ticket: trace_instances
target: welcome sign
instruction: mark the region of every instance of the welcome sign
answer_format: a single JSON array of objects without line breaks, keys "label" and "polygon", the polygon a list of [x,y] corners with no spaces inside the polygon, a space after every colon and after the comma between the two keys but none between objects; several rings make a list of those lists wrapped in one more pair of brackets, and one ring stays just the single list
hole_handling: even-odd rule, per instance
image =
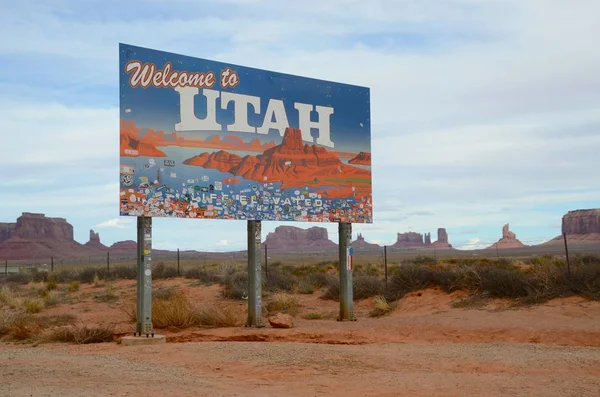
[{"label": "welcome sign", "polygon": [[159,51],[120,43],[120,215],[128,216],[255,220],[372,223],[370,92],[369,88],[273,72]]}]

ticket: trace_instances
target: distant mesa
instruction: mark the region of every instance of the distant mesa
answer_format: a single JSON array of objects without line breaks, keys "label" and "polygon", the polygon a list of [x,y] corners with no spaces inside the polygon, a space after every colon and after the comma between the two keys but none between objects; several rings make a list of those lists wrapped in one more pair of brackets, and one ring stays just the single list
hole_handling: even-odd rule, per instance
[{"label": "distant mesa", "polygon": [[445,228],[438,228],[438,238],[433,244],[431,241],[431,233],[426,233],[425,235],[415,232],[397,233],[397,241],[390,247],[395,248],[426,248],[449,249],[453,247],[448,241],[448,235]]},{"label": "distant mesa", "polygon": [[0,223],[0,257],[6,259],[25,259],[37,257],[49,261],[52,256],[77,256],[85,251],[84,247],[73,239],[73,226],[63,218],[51,218],[39,213],[23,212],[15,223]]},{"label": "distant mesa", "polygon": [[[184,161],[185,164],[215,169],[248,179],[263,182],[282,182],[282,189],[295,187],[310,186],[315,187],[328,186],[332,195],[340,188],[347,189],[354,186],[353,195],[358,198],[363,197],[370,197],[370,172],[364,169],[345,164],[334,154],[329,152],[322,146],[303,144],[301,130],[292,128],[286,128],[281,144],[268,149],[256,156],[248,155],[241,157],[223,150],[213,154],[203,153]],[[351,178],[354,182],[347,182]]]},{"label": "distant mesa", "polygon": [[[576,244],[596,244],[600,243],[600,209],[582,209],[570,211],[562,217],[562,232],[567,235],[567,241]],[[563,236],[561,235],[541,245],[563,243]]]},{"label": "distant mesa", "polygon": [[129,122],[125,120],[121,120],[120,125],[120,155],[130,157],[148,156],[155,157],[166,157],[166,154],[160,150],[150,141],[144,140],[140,140],[139,135],[139,130],[133,121]]},{"label": "distant mesa", "polygon": [[424,247],[423,235],[421,233],[413,232],[408,232],[404,233],[397,233],[397,241],[390,247],[395,248],[409,248]]},{"label": "distant mesa", "polygon": [[357,239],[352,242],[352,247],[360,249],[380,249],[381,247],[380,245],[372,243],[367,242],[364,238],[360,232],[357,237]]},{"label": "distant mesa", "polygon": [[502,231],[502,238],[488,248],[489,249],[494,249],[519,248],[528,247],[517,239],[515,233],[509,230],[509,224],[504,224]]},{"label": "distant mesa", "polygon": [[127,240],[123,241],[120,241],[115,243],[110,246],[110,250],[116,252],[136,252],[137,250],[137,242],[132,240]]},{"label": "distant mesa", "polygon": [[371,164],[371,153],[365,152],[360,152],[357,156],[348,161],[349,164],[366,165],[370,166]]},{"label": "distant mesa", "polygon": [[283,249],[292,251],[296,250],[322,248],[336,248],[337,244],[328,239],[328,233],[326,228],[322,227],[312,227],[308,229],[303,229],[292,226],[278,226],[274,231],[268,234],[264,242],[268,249]]},{"label": "distant mesa", "polygon": [[448,234],[445,228],[438,228],[437,233],[437,239],[433,244],[432,242],[431,247],[441,249],[452,248],[452,247],[451,243],[450,245],[448,239]]}]

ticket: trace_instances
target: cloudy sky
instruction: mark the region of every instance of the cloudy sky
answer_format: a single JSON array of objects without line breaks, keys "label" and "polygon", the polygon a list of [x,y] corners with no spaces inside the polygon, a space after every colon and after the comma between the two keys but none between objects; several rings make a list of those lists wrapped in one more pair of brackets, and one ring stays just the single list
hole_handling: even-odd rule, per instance
[{"label": "cloudy sky", "polygon": [[[391,245],[400,231],[436,232],[438,227],[447,227],[452,245],[462,249],[490,245],[500,237],[502,224],[507,223],[523,242],[531,244],[559,236],[561,216],[571,209],[600,207],[600,54],[596,42],[600,34],[600,2],[593,0],[313,0],[293,1],[271,0],[148,0],[124,2],[111,0],[22,0],[0,4],[0,125],[2,135],[0,223],[13,221],[24,211],[67,218],[74,226],[76,240],[86,242],[90,228],[98,230],[104,244],[135,237],[135,219],[119,217],[118,206],[118,98],[118,42],[242,65],[371,87],[374,202],[374,224],[353,226],[369,240]],[[154,239],[156,248],[214,250],[242,249],[245,245],[246,222],[169,219],[156,219]],[[331,239],[337,242],[337,227],[327,224]],[[279,224],[263,223],[265,234]]]}]

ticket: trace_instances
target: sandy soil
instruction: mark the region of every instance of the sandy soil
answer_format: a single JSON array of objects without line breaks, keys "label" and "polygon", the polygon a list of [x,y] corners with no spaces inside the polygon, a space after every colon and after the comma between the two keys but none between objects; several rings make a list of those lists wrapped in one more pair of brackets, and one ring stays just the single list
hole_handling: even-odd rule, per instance
[{"label": "sandy soil", "polygon": [[[165,345],[128,347],[113,343],[77,346],[56,344],[20,345],[5,343],[0,345],[0,396],[115,395],[238,396],[316,396],[320,395],[395,396],[600,396],[600,302],[590,302],[580,298],[563,299],[532,307],[515,307],[504,301],[490,301],[484,307],[465,309],[453,308],[451,303],[462,297],[458,293],[450,295],[432,289],[407,295],[391,315],[376,319],[367,317],[373,301],[367,300],[355,303],[358,322],[337,322],[333,318],[339,306],[336,302],[320,300],[318,292],[312,295],[298,295],[302,306],[292,329],[259,329],[237,328],[178,330],[159,330],[169,337]],[[128,334],[134,329],[123,307],[135,293],[134,281],[115,282],[119,299],[112,303],[99,302],[92,296],[104,290],[83,284],[80,291],[72,294],[73,302],[44,310],[43,315],[72,313],[84,324],[114,325],[118,333]],[[196,305],[224,305],[245,317],[245,302],[224,301],[219,297],[220,287],[199,287],[189,280],[168,280],[154,283],[155,288],[181,285]],[[306,313],[320,313],[327,317],[321,320],[301,319]]]}]

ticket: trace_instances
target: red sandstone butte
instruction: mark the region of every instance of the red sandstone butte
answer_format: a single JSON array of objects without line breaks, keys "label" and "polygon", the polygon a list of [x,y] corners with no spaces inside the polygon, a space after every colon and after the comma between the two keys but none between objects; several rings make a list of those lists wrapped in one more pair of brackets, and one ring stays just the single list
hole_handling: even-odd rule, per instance
[{"label": "red sandstone butte", "polygon": [[236,154],[232,154],[222,150],[211,153],[203,153],[192,158],[186,160],[182,163],[188,165],[201,166],[205,168],[216,169],[223,172],[229,172],[229,170],[237,165],[241,162],[242,158]]},{"label": "red sandstone butte", "polygon": [[120,120],[120,155],[130,157],[146,156],[153,157],[166,157],[165,153],[161,151],[152,143],[144,142],[139,139],[139,130],[133,121]]},{"label": "red sandstone butte", "polygon": [[[336,186],[347,186],[357,185],[364,188],[370,179],[370,172],[360,168],[343,164],[335,154],[328,152],[325,148],[314,145],[303,144],[301,130],[287,127],[281,144],[266,150],[260,155],[243,157],[239,163],[226,170],[222,162],[216,163],[207,163],[204,158],[197,160],[189,159],[185,161],[186,164],[202,166],[208,168],[215,168],[234,175],[262,182],[282,182],[282,188],[296,187],[310,185],[314,187],[323,185]],[[359,182],[349,182],[348,178],[359,179]]]},{"label": "red sandstone butte", "polygon": [[509,224],[504,224],[502,231],[502,238],[492,245],[487,248],[489,249],[493,249],[522,248],[527,246],[517,239],[515,233],[509,230]]},{"label": "red sandstone butte", "polygon": [[365,152],[360,152],[359,154],[350,160],[349,159],[349,164],[366,165],[370,166],[371,164],[371,153]]}]

